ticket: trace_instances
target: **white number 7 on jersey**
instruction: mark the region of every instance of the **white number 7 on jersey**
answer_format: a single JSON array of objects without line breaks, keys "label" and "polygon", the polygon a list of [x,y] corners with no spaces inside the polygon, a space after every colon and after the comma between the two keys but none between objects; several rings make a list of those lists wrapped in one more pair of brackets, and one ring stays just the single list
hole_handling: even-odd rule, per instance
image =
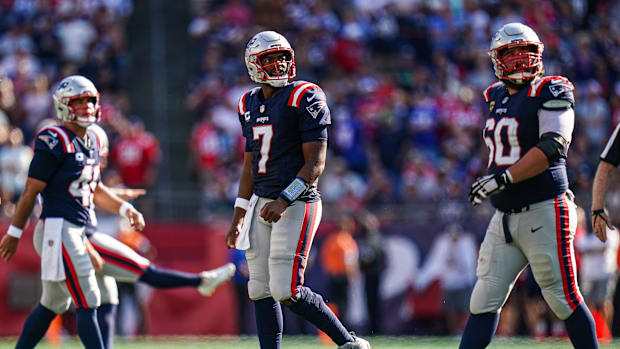
[{"label": "white number 7 on jersey", "polygon": [[260,158],[258,164],[258,173],[263,174],[267,173],[266,165],[269,157],[269,153],[271,146],[271,142],[273,135],[273,129],[272,125],[264,125],[260,126],[255,126],[252,128],[253,132],[253,140],[258,140],[262,137],[262,141],[260,149]]}]

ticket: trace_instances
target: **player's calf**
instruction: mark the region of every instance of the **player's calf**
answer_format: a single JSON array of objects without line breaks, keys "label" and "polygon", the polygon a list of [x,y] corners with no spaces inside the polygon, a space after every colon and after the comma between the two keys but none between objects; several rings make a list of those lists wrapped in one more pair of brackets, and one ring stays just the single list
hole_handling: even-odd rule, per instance
[{"label": "player's calf", "polygon": [[565,320],[565,326],[571,342],[575,348],[584,349],[589,349],[598,348],[598,344],[597,339],[594,320],[590,312],[584,303],[580,303],[577,307],[573,314]]},{"label": "player's calf", "polygon": [[312,323],[318,328],[327,334],[337,345],[342,346],[348,343],[353,343],[356,341],[343,325],[337,317],[325,303],[322,296],[312,291],[306,287],[301,287],[298,292],[298,298],[293,300],[293,302],[288,306],[293,312]]}]

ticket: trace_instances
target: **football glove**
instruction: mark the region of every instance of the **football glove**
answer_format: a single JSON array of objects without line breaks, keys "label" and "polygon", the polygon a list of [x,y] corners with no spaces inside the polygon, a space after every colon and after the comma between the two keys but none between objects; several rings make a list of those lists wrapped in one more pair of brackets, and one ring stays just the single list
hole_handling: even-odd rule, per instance
[{"label": "football glove", "polygon": [[477,178],[475,182],[471,186],[468,198],[473,205],[481,204],[485,199],[506,189],[507,186],[512,183],[512,177],[508,171],[506,171],[493,175],[489,175]]}]

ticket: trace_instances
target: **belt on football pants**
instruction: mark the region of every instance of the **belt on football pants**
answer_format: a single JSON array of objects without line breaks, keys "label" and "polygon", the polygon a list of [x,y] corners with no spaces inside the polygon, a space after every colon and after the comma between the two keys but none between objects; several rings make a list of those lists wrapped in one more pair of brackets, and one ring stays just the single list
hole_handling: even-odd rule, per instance
[{"label": "belt on football pants", "polygon": [[[509,228],[508,220],[510,215],[525,212],[530,210],[530,205],[526,205],[526,206],[515,208],[505,210],[497,209],[503,213],[502,218],[503,233],[504,233],[506,243],[510,243],[514,241],[513,240]],[[574,193],[570,190],[565,191],[566,198],[574,203],[575,197]]]}]

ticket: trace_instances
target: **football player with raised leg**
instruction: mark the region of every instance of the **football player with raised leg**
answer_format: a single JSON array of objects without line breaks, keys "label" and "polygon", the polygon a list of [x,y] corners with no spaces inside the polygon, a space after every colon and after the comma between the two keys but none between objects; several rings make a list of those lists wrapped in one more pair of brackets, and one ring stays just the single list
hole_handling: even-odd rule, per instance
[{"label": "football player with raised leg", "polygon": [[529,264],[546,302],[557,317],[564,320],[568,335],[575,348],[598,348],[593,319],[578,288],[573,242],[577,222],[576,208],[573,195],[568,189],[566,158],[574,126],[574,87],[567,78],[559,76],[544,76],[542,54],[544,46],[532,29],[520,23],[509,23],[500,28],[491,41],[490,55],[498,81],[484,90],[483,97],[490,110],[482,133],[489,149],[488,175],[477,179],[471,186],[469,200],[474,205],[480,204],[489,197],[496,210],[490,222],[479,252],[477,279],[470,301],[470,314],[459,348],[467,349],[484,348],[490,343],[496,329],[500,311],[521,271]]},{"label": "football player with raised leg", "polygon": [[254,302],[259,341],[262,349],[280,348],[283,328],[281,304],[322,330],[341,348],[371,348],[367,341],[350,334],[326,304],[321,296],[304,285],[304,275],[309,251],[322,214],[322,207],[317,185],[318,178],[324,170],[327,146],[327,128],[331,122],[325,94],[315,83],[291,80],[296,76],[294,52],[286,38],[272,30],[257,33],[246,46],[245,61],[251,80],[261,85],[241,95],[238,106],[238,115],[246,142],[243,168],[231,227],[226,237],[226,243],[229,248],[245,249],[249,270],[248,294]]},{"label": "football player with raised leg", "polygon": [[[97,313],[104,345],[106,349],[111,349],[113,345],[116,312],[119,301],[116,280],[129,283],[142,282],[158,289],[166,289],[184,287],[195,287],[202,295],[207,296],[213,293],[217,287],[232,277],[235,271],[235,264],[229,263],[216,269],[204,271],[200,273],[189,273],[157,267],[147,259],[141,256],[128,246],[108,235],[97,232],[97,220],[93,207],[91,213],[91,221],[86,230],[86,234],[93,248],[90,252],[96,251],[91,257],[95,264],[101,264],[96,276],[101,295],[101,304]],[[109,154],[109,142],[106,132],[99,126],[94,124],[89,127],[89,131],[93,131],[97,138],[100,160],[100,167],[103,172],[107,164],[107,158]],[[144,194],[145,190],[108,188],[124,199],[132,199]],[[99,255],[103,263],[96,262]]]},{"label": "football player with raised leg", "polygon": [[94,203],[111,212],[116,212],[128,218],[134,230],[142,230],[145,224],[142,215],[129,204],[110,191],[100,182],[99,169],[99,153],[95,134],[86,129],[100,118],[99,93],[91,81],[82,76],[74,75],[63,79],[52,94],[57,117],[63,122],[61,126],[53,126],[42,129],[35,137],[35,152],[31,162],[25,188],[21,195],[9,229],[0,242],[0,256],[7,262],[15,254],[22,231],[33,209],[37,195],[41,193],[43,200],[42,212],[34,233],[34,246],[41,258],[42,280],[42,294],[40,303],[31,313],[26,320],[16,348],[33,348],[41,339],[54,318],[68,309],[72,300],[76,306],[78,335],[86,348],[104,348],[95,310],[100,304],[100,295],[95,276],[95,271],[87,252],[88,247],[85,232],[89,219],[89,211]]}]

